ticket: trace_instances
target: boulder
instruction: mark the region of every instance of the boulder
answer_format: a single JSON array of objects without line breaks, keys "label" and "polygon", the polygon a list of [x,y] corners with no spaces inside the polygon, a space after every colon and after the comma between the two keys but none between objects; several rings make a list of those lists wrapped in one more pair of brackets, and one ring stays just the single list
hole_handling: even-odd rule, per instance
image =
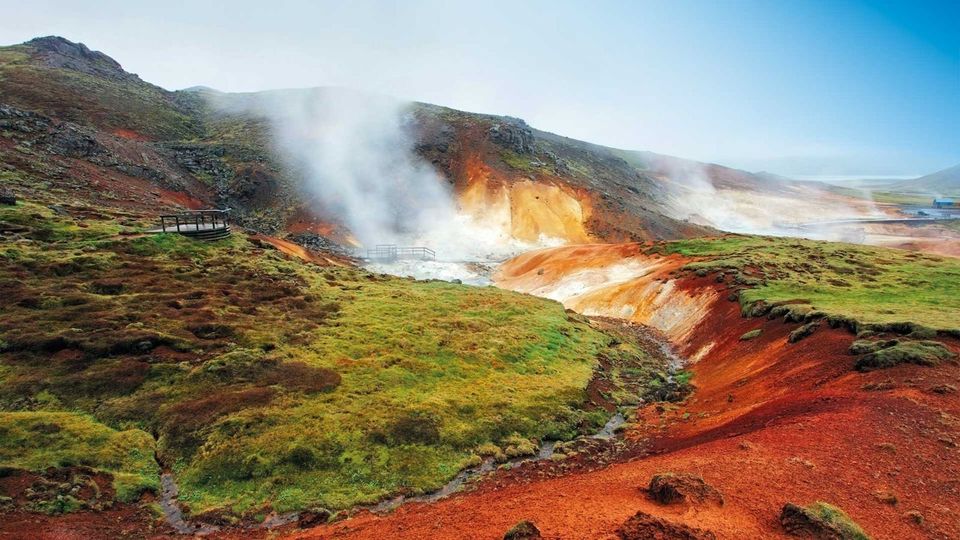
[{"label": "boulder", "polygon": [[708,502],[723,506],[724,500],[722,494],[717,490],[705,482],[703,478],[697,475],[687,474],[661,473],[652,477],[647,490],[651,498],[662,505],[681,504],[696,504]]},{"label": "boulder", "polygon": [[0,189],[0,205],[15,205],[17,201],[16,200],[16,196],[11,191],[4,189]]},{"label": "boulder", "polygon": [[639,512],[624,523],[617,531],[618,537],[622,540],[715,540],[716,536],[712,532],[682,524],[670,522],[643,512]]},{"label": "boulder", "polygon": [[779,519],[782,527],[789,535],[820,540],[868,540],[866,533],[844,513],[839,509],[825,503],[819,502],[808,507],[802,507],[792,503],[784,504]]},{"label": "boulder", "polygon": [[504,536],[504,540],[534,540],[542,538],[541,533],[534,523],[527,520],[523,520],[514,525]]},{"label": "boulder", "polygon": [[297,520],[297,526],[300,528],[311,528],[328,522],[333,514],[330,511],[324,508],[315,507],[305,510],[300,513]]}]

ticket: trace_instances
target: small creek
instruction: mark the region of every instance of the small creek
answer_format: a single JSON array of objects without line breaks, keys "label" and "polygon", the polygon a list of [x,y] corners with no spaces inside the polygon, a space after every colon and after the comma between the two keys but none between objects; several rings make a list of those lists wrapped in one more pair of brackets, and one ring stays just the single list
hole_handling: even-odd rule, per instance
[{"label": "small creek", "polygon": [[[437,490],[424,494],[412,496],[399,495],[371,505],[357,505],[350,510],[367,510],[376,514],[386,514],[404,504],[412,502],[431,503],[447,497],[459,491],[465,484],[499,468],[512,468],[525,463],[550,459],[554,454],[558,440],[544,440],[540,445],[534,455],[514,458],[498,464],[492,457],[485,458],[479,465],[461,470],[454,478]],[[189,521],[184,516],[177,502],[178,489],[171,473],[164,473],[161,477],[161,503],[167,522],[181,534],[203,535],[218,531],[219,527],[215,525]],[[665,338],[648,329],[636,336],[665,361],[669,370],[668,380],[673,380],[673,373],[684,365],[683,359],[678,356]],[[582,436],[573,440],[593,439],[607,441],[615,439],[619,428],[627,421],[622,408],[617,410],[607,421],[603,427],[594,434]],[[248,530],[255,529],[268,529],[285,525],[297,521],[300,515],[297,511],[280,514],[271,514],[261,523],[244,527]]]},{"label": "small creek", "polygon": [[[403,504],[414,502],[435,502],[456,493],[464,484],[500,467],[511,468],[525,463],[549,459],[553,456],[557,441],[545,440],[540,445],[535,455],[514,458],[499,464],[491,457],[485,458],[480,465],[461,470],[455,477],[438,490],[415,496],[400,495],[372,505],[356,506],[353,510],[368,510],[377,514],[389,513]],[[160,504],[167,522],[180,534],[199,535],[206,535],[220,530],[219,526],[188,520],[184,515],[177,501],[178,489],[172,474],[168,472],[161,474],[161,493]],[[596,434],[583,437],[602,440],[610,440],[615,438],[617,429],[625,423],[625,417],[619,409]],[[245,528],[270,529],[291,523],[297,520],[300,515],[296,512],[280,514],[271,514],[262,523]]]}]

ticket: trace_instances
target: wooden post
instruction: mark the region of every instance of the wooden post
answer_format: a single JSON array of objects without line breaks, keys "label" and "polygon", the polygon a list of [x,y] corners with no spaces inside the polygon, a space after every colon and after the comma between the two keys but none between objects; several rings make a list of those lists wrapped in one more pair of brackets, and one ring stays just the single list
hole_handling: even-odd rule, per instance
[{"label": "wooden post", "polygon": [[180,231],[180,222],[179,215],[177,215],[175,217],[176,223],[176,227],[178,234]]},{"label": "wooden post", "polygon": [[165,216],[161,216],[161,221],[162,231],[165,232],[166,232],[165,220]]}]

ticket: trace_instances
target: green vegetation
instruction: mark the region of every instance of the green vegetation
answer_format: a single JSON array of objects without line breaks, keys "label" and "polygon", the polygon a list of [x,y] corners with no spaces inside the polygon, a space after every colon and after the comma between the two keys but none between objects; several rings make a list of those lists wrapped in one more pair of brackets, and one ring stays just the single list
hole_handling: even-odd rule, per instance
[{"label": "green vegetation", "polygon": [[511,168],[515,170],[530,173],[537,171],[538,167],[531,161],[532,156],[523,156],[509,149],[502,149],[500,152],[500,157],[503,162]]},{"label": "green vegetation", "polygon": [[[373,501],[398,492],[421,492],[437,488],[482,454],[522,455],[535,449],[535,439],[562,438],[597,429],[607,418],[587,404],[585,390],[601,355],[637,355],[551,301],[495,289],[387,277],[352,268],[316,267],[254,245],[238,234],[219,243],[199,243],[176,235],[118,236],[119,227],[105,215],[80,223],[36,203],[0,208],[0,221],[21,226],[20,240],[0,244],[0,292],[6,301],[0,320],[0,409],[11,411],[3,440],[29,429],[14,415],[59,415],[57,440],[37,439],[37,448],[2,445],[20,456],[10,465],[34,468],[76,461],[113,473],[123,496],[156,484],[156,465],[116,458],[117,448],[156,449],[160,460],[176,472],[182,500],[194,513],[216,509],[253,514],[315,506],[336,509]],[[136,441],[121,447],[112,440]]]},{"label": "green vegetation", "polygon": [[0,466],[41,472],[49,467],[84,466],[113,475],[117,499],[126,502],[136,500],[143,491],[158,489],[160,469],[154,459],[154,441],[150,435],[139,429],[114,430],[85,415],[63,412],[1,412],[0,417]]},{"label": "green vegetation", "polygon": [[735,285],[747,287],[739,294],[746,313],[761,302],[767,307],[788,305],[795,311],[814,311],[852,320],[862,325],[902,323],[909,322],[935,329],[951,330],[960,328],[960,260],[948,257],[867,246],[786,238],[730,235],[722,237],[669,242],[653,248],[664,253],[676,253],[700,259],[685,266],[688,271],[731,272],[736,275]]},{"label": "green vegetation", "polygon": [[745,341],[752,340],[758,337],[762,334],[762,329],[754,329],[743,334],[739,339],[741,341]]},{"label": "green vegetation", "polygon": [[858,524],[853,521],[844,511],[837,507],[822,501],[818,501],[804,508],[804,509],[823,522],[827,524],[832,528],[840,532],[840,537],[846,540],[869,540],[869,537]]},{"label": "green vegetation", "polygon": [[857,340],[851,345],[850,352],[854,354],[862,354],[855,366],[859,371],[867,371],[892,367],[904,363],[931,366],[936,365],[955,356],[952,352],[941,343],[934,341],[891,340],[885,341]]}]

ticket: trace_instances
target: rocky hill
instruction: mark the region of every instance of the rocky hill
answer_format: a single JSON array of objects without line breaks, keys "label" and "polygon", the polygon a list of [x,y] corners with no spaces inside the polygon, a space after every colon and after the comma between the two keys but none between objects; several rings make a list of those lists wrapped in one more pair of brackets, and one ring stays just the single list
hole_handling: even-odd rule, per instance
[{"label": "rocky hill", "polygon": [[924,176],[909,180],[898,182],[892,185],[891,189],[908,192],[931,194],[938,196],[956,196],[960,195],[960,164]]},{"label": "rocky hill", "polygon": [[[304,177],[277,157],[267,117],[211,106],[213,94],[223,101],[250,99],[250,95],[221,94],[202,87],[172,92],[145,82],[106,55],[60,37],[44,37],[0,49],[0,127],[3,131],[0,154],[7,169],[4,179],[15,190],[36,196],[36,185],[50,185],[104,202],[108,199],[146,208],[168,205],[233,207],[241,224],[263,232],[307,231],[343,239],[336,216],[319,214],[303,187]],[[507,215],[517,236],[533,237],[544,233],[570,240],[607,240],[680,238],[704,233],[705,228],[666,216],[664,191],[654,173],[626,160],[614,150],[538,131],[519,119],[469,113],[427,104],[411,104],[416,153],[434,166],[453,187],[463,209],[479,214],[498,204]]]}]

